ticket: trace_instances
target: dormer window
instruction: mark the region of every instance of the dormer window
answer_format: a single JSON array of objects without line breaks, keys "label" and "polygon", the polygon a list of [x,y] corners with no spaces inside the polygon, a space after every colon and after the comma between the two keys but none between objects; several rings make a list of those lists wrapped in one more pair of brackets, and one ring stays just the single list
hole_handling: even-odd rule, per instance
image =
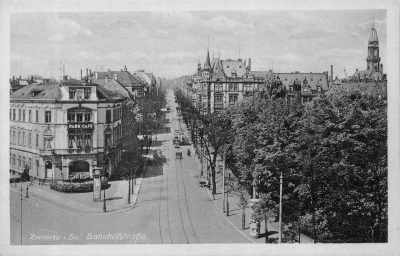
[{"label": "dormer window", "polygon": [[70,88],[69,91],[69,99],[75,99],[76,89]]},{"label": "dormer window", "polygon": [[293,86],[290,86],[289,90],[292,91],[293,91]]},{"label": "dormer window", "polygon": [[117,80],[118,77],[117,74],[114,74],[113,78],[114,76],[114,80]]},{"label": "dormer window", "polygon": [[90,98],[90,94],[91,90],[89,87],[88,89],[84,89],[84,99],[89,99]]},{"label": "dormer window", "polygon": [[308,92],[308,87],[304,86],[306,87],[303,87],[303,91],[306,92]]},{"label": "dormer window", "polygon": [[319,92],[323,90],[322,89],[319,85],[317,88],[318,93]]}]

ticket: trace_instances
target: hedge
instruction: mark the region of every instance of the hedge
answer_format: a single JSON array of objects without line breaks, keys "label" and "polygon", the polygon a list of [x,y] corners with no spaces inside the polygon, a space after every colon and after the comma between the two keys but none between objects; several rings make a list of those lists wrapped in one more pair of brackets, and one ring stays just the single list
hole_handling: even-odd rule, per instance
[{"label": "hedge", "polygon": [[[55,181],[50,182],[50,189],[65,193],[78,193],[93,192],[93,181],[84,182],[82,183],[74,183],[66,182],[59,180]],[[108,180],[104,180],[106,181],[101,181],[101,189],[108,189],[111,185],[112,184],[108,184]]]}]

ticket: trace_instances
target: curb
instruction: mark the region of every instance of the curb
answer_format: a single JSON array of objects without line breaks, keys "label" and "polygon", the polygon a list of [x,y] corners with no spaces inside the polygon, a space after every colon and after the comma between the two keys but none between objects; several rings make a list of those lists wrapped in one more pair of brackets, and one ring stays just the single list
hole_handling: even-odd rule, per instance
[{"label": "curb", "polygon": [[[31,194],[30,197],[31,198],[42,203],[61,211],[64,212],[71,214],[80,215],[87,215],[98,216],[96,215],[114,214],[124,212],[130,210],[135,206],[140,190],[144,174],[146,173],[147,169],[147,164],[144,171],[141,176],[143,176],[137,180],[138,191],[137,192],[133,198],[133,201],[130,206],[122,209],[104,212],[102,213],[83,213],[70,211],[59,207],[44,201],[38,198],[38,196],[34,194]],[[19,194],[25,195],[23,191],[22,194],[20,190],[16,190],[10,187],[10,190]]]}]

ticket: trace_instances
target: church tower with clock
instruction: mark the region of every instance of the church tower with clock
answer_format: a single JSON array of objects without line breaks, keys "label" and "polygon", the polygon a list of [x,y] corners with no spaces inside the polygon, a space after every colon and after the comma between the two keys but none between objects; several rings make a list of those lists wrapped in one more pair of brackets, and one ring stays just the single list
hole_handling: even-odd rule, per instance
[{"label": "church tower with clock", "polygon": [[367,70],[375,71],[381,71],[380,68],[379,46],[379,42],[377,33],[374,22],[373,22],[369,39],[368,44],[368,57],[366,58],[367,64]]}]

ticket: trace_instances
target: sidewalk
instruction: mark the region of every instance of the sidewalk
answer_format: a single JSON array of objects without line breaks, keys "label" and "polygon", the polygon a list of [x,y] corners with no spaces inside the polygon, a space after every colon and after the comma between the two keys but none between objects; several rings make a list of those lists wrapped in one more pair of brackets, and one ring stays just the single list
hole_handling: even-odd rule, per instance
[{"label": "sidewalk", "polygon": [[[53,190],[47,185],[40,185],[36,182],[29,186],[29,196],[31,200],[36,200],[68,213],[84,215],[110,214],[128,210],[134,207],[139,193],[143,177],[143,176],[136,179],[136,186],[134,186],[134,195],[131,195],[131,203],[128,205],[128,181],[112,181],[108,183],[112,186],[105,190],[106,198],[106,206],[107,212],[103,213],[103,200],[99,202],[93,202],[93,192],[79,193],[65,193]],[[14,184],[10,184],[10,190],[17,193],[21,193],[21,184],[17,182],[16,187]],[[31,182],[24,182],[22,192],[24,197],[26,194],[26,188]],[[102,189],[101,194],[102,200],[103,198],[104,192]],[[146,169],[143,173],[143,175],[146,171]]]}]

